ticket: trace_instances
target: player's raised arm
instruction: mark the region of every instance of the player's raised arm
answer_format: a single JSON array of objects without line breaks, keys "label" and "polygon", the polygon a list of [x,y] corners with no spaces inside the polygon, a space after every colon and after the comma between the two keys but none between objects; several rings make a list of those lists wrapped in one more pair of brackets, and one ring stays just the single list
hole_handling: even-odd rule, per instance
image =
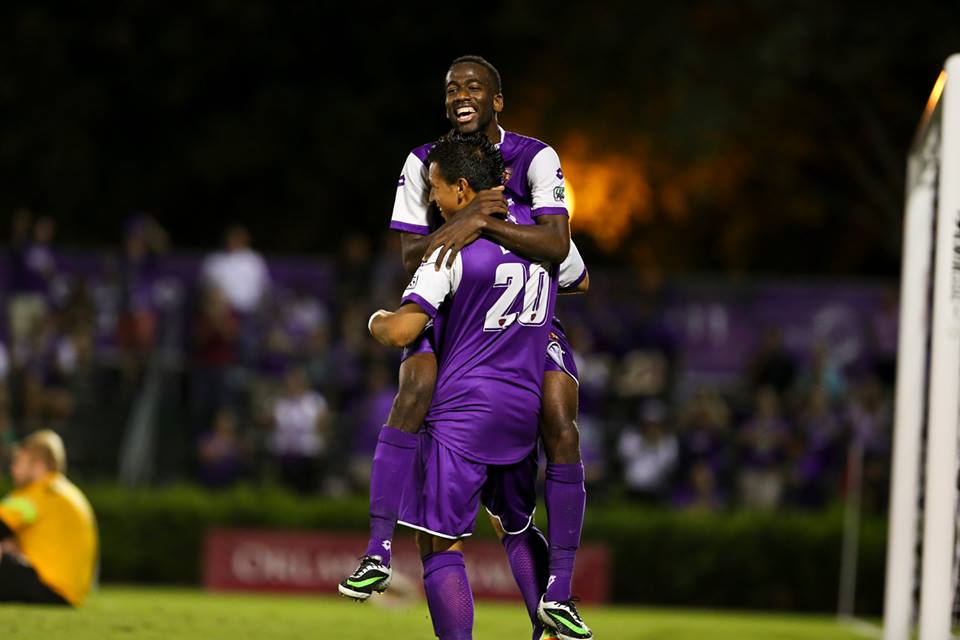
[{"label": "player's raised arm", "polygon": [[570,246],[570,231],[568,213],[565,203],[565,182],[557,153],[550,146],[543,146],[530,163],[526,176],[532,199],[532,215],[536,220],[537,225],[517,225],[495,216],[480,216],[479,212],[463,211],[452,222],[456,221],[457,226],[450,225],[442,236],[437,235],[427,248],[427,254],[442,246],[444,253],[450,252],[448,263],[464,245],[472,241],[481,234],[513,252],[537,261],[546,261],[560,264],[567,257]]},{"label": "player's raised arm", "polygon": [[414,274],[422,263],[423,258],[431,241],[432,236],[405,232],[401,232],[401,246],[402,260],[404,268],[410,275]]},{"label": "player's raised arm", "polygon": [[430,227],[429,220],[429,188],[427,180],[425,161],[429,146],[422,145],[411,152],[406,159],[398,181],[397,188],[390,226],[392,230],[400,232],[402,259],[405,270],[412,276],[419,267],[429,242]]},{"label": "player's raised arm", "polygon": [[552,147],[544,145],[531,160],[526,176],[531,198],[532,215],[536,221],[536,226],[523,226],[519,230],[496,224],[489,224],[483,234],[509,249],[536,260],[545,260],[558,264],[566,259],[570,250],[570,235],[569,216],[565,201],[565,182],[558,155]]},{"label": "player's raised arm", "polygon": [[495,218],[487,218],[481,225],[482,234],[509,250],[535,261],[546,261],[558,264],[563,261],[569,252],[570,242],[570,234],[569,221],[566,215],[545,215],[537,218],[535,225],[520,225]]}]

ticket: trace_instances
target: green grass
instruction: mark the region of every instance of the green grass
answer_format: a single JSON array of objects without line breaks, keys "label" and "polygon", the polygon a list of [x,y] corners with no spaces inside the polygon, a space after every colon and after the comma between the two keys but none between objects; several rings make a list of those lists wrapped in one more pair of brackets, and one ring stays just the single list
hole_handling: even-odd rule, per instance
[{"label": "green grass", "polygon": [[[433,636],[425,604],[388,609],[370,603],[361,605],[340,598],[210,594],[192,590],[129,588],[106,588],[95,595],[78,611],[55,608],[0,605],[0,638],[7,640],[102,640],[115,638],[129,640],[230,640],[311,639],[382,640],[429,639]],[[827,618],[789,615],[734,613],[618,607],[583,607],[582,612],[598,640],[851,640],[862,637]],[[476,640],[529,639],[529,624],[519,602],[515,605],[478,603],[475,630]]]}]

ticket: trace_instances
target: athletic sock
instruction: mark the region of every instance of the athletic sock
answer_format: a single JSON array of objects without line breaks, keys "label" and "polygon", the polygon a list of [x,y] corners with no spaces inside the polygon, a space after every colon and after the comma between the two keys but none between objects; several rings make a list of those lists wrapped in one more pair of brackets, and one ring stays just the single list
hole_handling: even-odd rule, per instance
[{"label": "athletic sock", "polygon": [[576,551],[579,545],[584,519],[586,494],[584,483],[584,470],[582,462],[573,464],[557,464],[548,462],[546,469],[545,498],[548,515],[548,529],[550,542],[549,555],[549,576],[546,591],[546,599],[553,601],[565,601],[571,598],[572,582]]},{"label": "athletic sock", "polygon": [[423,559],[425,593],[435,633],[440,640],[471,640],[474,617],[474,604],[462,553],[455,550],[430,554]]},{"label": "athletic sock", "polygon": [[400,501],[410,473],[412,473],[419,436],[385,425],[381,428],[373,460],[370,485],[370,538],[365,555],[379,555],[385,564],[389,565],[391,560],[392,539],[399,514]]},{"label": "athletic sock", "polygon": [[533,640],[539,640],[543,628],[536,613],[541,596],[546,588],[549,558],[547,543],[542,533],[532,525],[523,532],[515,535],[506,535],[502,540],[511,570],[525,604],[533,626]]}]

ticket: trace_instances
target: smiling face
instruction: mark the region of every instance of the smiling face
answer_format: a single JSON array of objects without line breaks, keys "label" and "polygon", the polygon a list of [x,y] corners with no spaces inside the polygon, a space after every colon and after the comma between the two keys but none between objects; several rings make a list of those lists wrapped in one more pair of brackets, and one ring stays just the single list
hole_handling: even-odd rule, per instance
[{"label": "smiling face", "polygon": [[503,110],[503,99],[490,72],[482,65],[471,62],[462,62],[451,67],[447,74],[445,88],[447,116],[453,127],[464,134],[479,131],[489,131],[497,126],[497,114]]}]

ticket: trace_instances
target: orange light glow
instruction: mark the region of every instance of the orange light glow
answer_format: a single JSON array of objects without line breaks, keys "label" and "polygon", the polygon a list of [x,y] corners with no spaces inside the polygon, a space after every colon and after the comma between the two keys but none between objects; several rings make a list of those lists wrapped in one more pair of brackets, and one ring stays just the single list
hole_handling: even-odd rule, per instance
[{"label": "orange light glow", "polygon": [[576,198],[574,190],[569,180],[565,178],[564,182],[565,186],[565,201],[568,214],[571,220],[573,219],[575,208]]},{"label": "orange light glow", "polygon": [[635,221],[648,219],[651,214],[651,192],[640,158],[636,156],[621,152],[598,152],[590,147],[584,139],[574,138],[561,148],[564,173],[577,183],[575,193],[570,180],[566,182],[566,203],[572,219],[576,215],[574,230],[591,235],[603,250],[614,251],[628,235],[630,227]]},{"label": "orange light glow", "polygon": [[937,80],[935,83],[928,100],[925,110],[925,112],[929,113],[933,111],[940,99],[946,82],[947,76],[946,70],[941,70]]},{"label": "orange light glow", "polygon": [[943,92],[947,78],[947,73],[944,68],[940,73],[932,89],[919,126],[919,131],[925,130],[938,104]]}]

